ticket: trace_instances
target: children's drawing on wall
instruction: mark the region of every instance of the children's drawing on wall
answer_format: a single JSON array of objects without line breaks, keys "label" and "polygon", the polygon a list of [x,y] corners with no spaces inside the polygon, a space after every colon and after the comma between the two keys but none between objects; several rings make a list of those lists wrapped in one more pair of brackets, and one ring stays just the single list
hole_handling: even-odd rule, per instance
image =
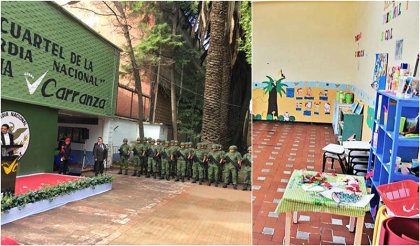
[{"label": "children's drawing on wall", "polygon": [[302,111],[302,102],[296,102],[296,111]]},{"label": "children's drawing on wall", "polygon": [[312,103],[311,101],[307,101],[305,104],[304,116],[311,116],[312,108]]},{"label": "children's drawing on wall", "polygon": [[290,113],[286,112],[284,114],[284,121],[289,121],[290,119],[289,114]]},{"label": "children's drawing on wall", "polygon": [[321,102],[314,102],[314,115],[319,115],[319,113]]},{"label": "children's drawing on wall", "polygon": [[296,90],[297,92],[296,100],[302,100],[303,98],[303,89],[301,88],[299,88]]},{"label": "children's drawing on wall", "polygon": [[329,102],[326,102],[324,106],[324,108],[325,114],[329,115],[330,113],[330,108],[331,106]]},{"label": "children's drawing on wall", "polygon": [[328,90],[323,90],[325,91],[321,91],[319,94],[319,100],[324,101],[328,101]]},{"label": "children's drawing on wall", "polygon": [[403,39],[401,39],[396,41],[395,54],[395,58],[396,62],[397,60],[401,60],[402,59],[403,47]]},{"label": "children's drawing on wall", "polygon": [[386,53],[378,53],[380,54],[376,54],[376,58],[374,70],[373,82],[371,85],[372,88],[376,90],[381,89],[385,89],[386,80],[387,72],[388,58],[388,54]]},{"label": "children's drawing on wall", "polygon": [[265,76],[270,80],[262,82],[265,84],[264,89],[264,94],[269,94],[268,103],[267,115],[267,119],[269,119],[269,117],[272,121],[273,119],[278,117],[278,116],[277,93],[281,98],[285,93],[286,95],[285,89],[282,87],[287,87],[287,85],[281,82],[286,78],[282,72],[282,70],[280,70],[281,76],[278,80],[274,81],[275,80],[271,77],[269,76]]},{"label": "children's drawing on wall", "polygon": [[286,88],[286,97],[290,98],[294,98],[294,88]]},{"label": "children's drawing on wall", "polygon": [[305,98],[307,100],[313,100],[314,98],[312,95],[312,89],[311,88],[307,88]]}]

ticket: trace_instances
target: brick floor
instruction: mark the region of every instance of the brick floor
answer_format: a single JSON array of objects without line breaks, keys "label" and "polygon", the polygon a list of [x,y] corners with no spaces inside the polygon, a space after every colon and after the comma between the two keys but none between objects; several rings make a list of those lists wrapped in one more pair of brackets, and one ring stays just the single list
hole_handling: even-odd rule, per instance
[{"label": "brick floor", "polygon": [[[331,125],[296,123],[274,122],[253,122],[253,150],[259,150],[258,156],[254,156],[253,165],[253,185],[261,188],[253,191],[254,200],[253,205],[253,244],[283,244],[285,215],[280,213],[278,217],[274,217],[272,213],[277,206],[278,199],[282,197],[287,184],[286,180],[290,178],[291,172],[295,169],[321,170],[322,164],[322,148],[329,143],[336,143]],[[299,213],[301,220],[296,224],[292,224],[291,233],[291,244],[301,245],[306,244],[314,245],[325,244],[352,244],[354,239],[354,233],[349,232],[346,227],[349,221],[349,217],[326,214],[305,212]],[[368,229],[365,225],[362,240],[362,244],[368,244],[372,237],[373,229]],[[263,228],[274,228],[274,235],[263,234]],[[365,218],[365,223],[373,223],[368,213]],[[341,172],[338,165],[334,166],[336,172]],[[334,171],[330,169],[330,164],[326,164],[326,170]],[[257,179],[263,175],[265,179]],[[342,225],[338,225],[341,220]]]},{"label": "brick floor", "polygon": [[251,214],[251,193],[245,191],[195,185],[189,182],[185,183],[117,175],[112,172],[115,177],[111,191],[79,201],[73,202],[60,207],[1,226],[2,236],[9,236],[22,244],[34,244],[38,245],[49,244],[59,245],[64,244],[80,245],[101,244],[116,244],[120,245],[137,244],[251,244],[251,233],[252,229]]}]

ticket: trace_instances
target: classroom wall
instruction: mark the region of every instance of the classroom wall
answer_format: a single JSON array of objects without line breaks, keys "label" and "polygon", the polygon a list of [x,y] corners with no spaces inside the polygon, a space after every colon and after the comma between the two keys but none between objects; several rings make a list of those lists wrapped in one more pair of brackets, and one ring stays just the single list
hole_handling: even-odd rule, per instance
[{"label": "classroom wall", "polygon": [[[290,121],[327,123],[331,123],[336,91],[344,89],[341,85],[350,83],[352,63],[351,55],[353,54],[352,45],[348,40],[352,39],[353,17],[353,9],[355,5],[350,2],[333,3],[329,2],[256,2],[253,6],[253,92],[253,113],[254,119],[269,120],[278,120],[282,121],[290,116]],[[278,112],[273,114],[269,106],[269,92],[263,91],[269,76],[276,80],[280,79],[280,68],[286,78],[282,82],[288,85],[284,88],[288,93],[293,92],[294,96],[286,94],[277,96]],[[300,88],[305,95],[299,97],[298,92]],[[309,88],[313,96],[305,96]],[[324,93],[328,94],[326,98],[320,95]]]},{"label": "classroom wall", "polygon": [[355,4],[351,2],[253,2],[253,54],[252,61],[253,67],[252,82],[261,82],[266,80],[266,75],[272,76],[276,79],[281,75],[277,73],[282,69],[287,81],[313,81],[349,83],[352,78],[353,59],[351,59],[354,54],[352,43],[348,41],[353,39],[354,13]]},{"label": "classroom wall", "polygon": [[[391,3],[386,6],[384,1],[374,2],[361,2],[253,2],[253,105],[252,109],[254,116],[259,113],[268,113],[261,110],[267,106],[261,104],[266,103],[268,95],[264,95],[261,90],[267,75],[272,76],[274,80],[280,79],[280,68],[286,77],[285,82],[295,83],[301,81],[314,81],[320,84],[338,84],[336,88],[353,91],[357,100],[364,104],[364,123],[362,139],[367,141],[371,140],[371,118],[373,113],[375,90],[371,88],[375,62],[375,53],[389,53],[388,64],[392,66],[408,61],[413,67],[419,48],[419,2],[406,1]],[[395,18],[384,24],[383,20],[385,13],[393,8],[396,4],[401,14]],[[404,39],[402,59],[395,60],[395,50],[396,40]],[[392,39],[381,41],[381,34],[392,27]],[[295,103],[290,100],[284,108],[291,108]],[[356,57],[355,51],[363,51],[363,56]],[[354,37],[361,33],[361,37],[357,42]],[[318,122],[314,116],[312,120]]]},{"label": "classroom wall", "polygon": [[[355,14],[353,36],[361,33],[361,39],[357,42],[352,38],[353,51],[360,50],[364,50],[364,56],[356,58],[353,54],[353,63],[352,70],[353,77],[351,80],[356,88],[364,93],[356,92],[362,100],[366,102],[364,114],[364,118],[363,140],[371,140],[371,130],[367,125],[368,112],[369,106],[373,115],[375,91],[370,85],[373,80],[373,74],[375,62],[375,54],[380,53],[388,53],[388,67],[398,65],[403,62],[409,64],[414,67],[416,58],[419,51],[419,1],[398,1],[388,4],[383,1],[378,2],[356,2],[354,8]],[[403,50],[401,59],[395,59],[396,40],[403,39]],[[398,13],[396,18],[391,19],[388,23],[384,23],[384,15],[388,12],[393,10],[397,6]],[[381,41],[382,33],[392,28],[392,39]]]}]

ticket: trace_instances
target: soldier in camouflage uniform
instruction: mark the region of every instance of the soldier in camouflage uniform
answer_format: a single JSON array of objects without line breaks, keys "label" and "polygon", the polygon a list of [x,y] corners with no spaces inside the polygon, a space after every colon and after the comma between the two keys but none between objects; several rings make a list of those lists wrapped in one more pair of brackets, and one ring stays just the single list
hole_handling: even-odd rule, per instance
[{"label": "soldier in camouflage uniform", "polygon": [[198,143],[197,145],[197,149],[194,154],[193,159],[193,179],[192,183],[196,183],[197,179],[198,180],[200,185],[202,184],[204,176],[204,163],[206,158],[206,154],[205,147],[204,143]]},{"label": "soldier in camouflage uniform", "polygon": [[149,140],[149,145],[146,152],[148,157],[148,161],[147,172],[148,172],[146,177],[149,178],[151,174],[152,176],[154,169],[153,171],[153,166],[154,162],[153,159],[155,155],[155,141],[152,139]]},{"label": "soldier in camouflage uniform", "polygon": [[241,172],[243,173],[244,179],[244,185],[243,190],[251,190],[251,178],[252,162],[252,158],[251,154],[252,152],[252,148],[250,145],[248,148],[248,153],[244,154],[244,155],[241,162]]},{"label": "soldier in camouflage uniform", "polygon": [[169,179],[170,167],[169,168],[170,152],[170,145],[169,141],[164,141],[164,147],[161,153],[161,179],[166,178],[168,181]]},{"label": "soldier in camouflage uniform", "polygon": [[120,169],[118,173],[118,174],[122,174],[122,169],[126,170],[125,171],[124,175],[128,175],[128,161],[130,154],[130,146],[126,143],[128,142],[127,138],[124,138],[123,140],[123,144],[121,145],[119,149],[120,157]]},{"label": "soldier in camouflage uniform", "polygon": [[180,180],[184,183],[186,165],[186,161],[188,157],[188,152],[186,148],[185,149],[186,144],[183,142],[181,142],[180,147],[180,148],[177,154],[179,155],[177,159],[177,177],[175,181],[179,181]]},{"label": "soldier in camouflage uniform", "polygon": [[154,161],[153,165],[153,169],[154,177],[155,179],[161,175],[161,156],[163,149],[161,145],[161,140],[159,139],[156,140],[156,145],[154,149],[155,154],[153,159]]},{"label": "soldier in camouflage uniform", "polygon": [[241,154],[237,152],[237,146],[233,145],[229,147],[229,151],[225,156],[224,175],[224,183],[223,188],[226,188],[228,184],[229,175],[233,175],[232,176],[233,189],[237,189],[238,172],[239,166],[240,161],[242,158]]},{"label": "soldier in camouflage uniform", "polygon": [[203,164],[203,180],[208,180],[208,157],[209,149],[207,143],[203,143],[202,146],[202,151],[204,152],[205,160]]},{"label": "soldier in camouflage uniform", "polygon": [[208,157],[208,184],[210,187],[213,182],[215,183],[215,187],[218,187],[219,180],[219,176],[220,164],[223,159],[223,153],[220,151],[218,151],[218,145],[213,143],[211,152],[209,152]]},{"label": "soldier in camouflage uniform", "polygon": [[177,153],[179,150],[178,141],[176,140],[171,140],[172,144],[170,150],[170,177],[171,175],[174,179],[177,175],[177,157],[178,159]]},{"label": "soldier in camouflage uniform", "polygon": [[192,142],[187,142],[186,145],[186,147],[188,151],[190,157],[186,162],[186,176],[189,181],[190,179],[191,178],[192,178],[193,171],[192,170],[193,162],[192,157],[195,150],[194,149],[192,145]]},{"label": "soldier in camouflage uniform", "polygon": [[218,144],[217,145],[217,151],[220,156],[222,156],[222,160],[218,163],[220,163],[219,168],[219,179],[222,183],[224,179],[223,173],[224,169],[223,171],[223,165],[224,159],[223,159],[226,153],[222,149],[222,145]]},{"label": "soldier in camouflage uniform", "polygon": [[133,153],[134,171],[132,176],[140,176],[140,155],[142,151],[142,143],[141,138],[137,138],[136,142],[132,147]]},{"label": "soldier in camouflage uniform", "polygon": [[139,178],[141,174],[147,175],[147,152],[148,146],[147,139],[148,141],[147,137],[145,140],[144,138],[140,147],[140,170],[137,174],[137,175]]}]

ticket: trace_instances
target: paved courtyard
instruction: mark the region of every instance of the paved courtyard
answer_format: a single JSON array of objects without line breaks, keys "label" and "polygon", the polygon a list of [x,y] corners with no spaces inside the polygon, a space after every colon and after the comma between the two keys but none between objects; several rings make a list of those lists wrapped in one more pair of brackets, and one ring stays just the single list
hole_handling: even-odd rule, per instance
[{"label": "paved courtyard", "polygon": [[76,202],[70,203],[58,208],[22,219],[2,226],[1,231],[3,236],[10,236],[22,244],[250,244],[252,227],[251,216],[251,192],[196,185],[188,182],[184,183],[117,175],[112,172],[115,177],[112,191]]}]

